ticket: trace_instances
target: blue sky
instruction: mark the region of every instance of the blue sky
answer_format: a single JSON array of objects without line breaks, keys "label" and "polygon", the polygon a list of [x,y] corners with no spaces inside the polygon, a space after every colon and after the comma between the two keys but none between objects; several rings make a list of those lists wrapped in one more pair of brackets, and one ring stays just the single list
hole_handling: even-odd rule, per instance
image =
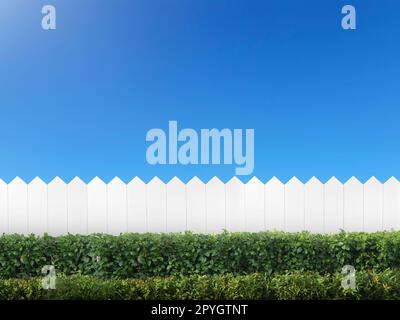
[{"label": "blue sky", "polygon": [[[177,120],[180,128],[255,128],[255,175],[265,182],[274,175],[285,181],[296,175],[303,182],[315,175],[323,181],[334,175],[344,182],[353,175],[364,181],[374,175],[383,182],[391,176],[400,177],[400,80],[400,2],[393,0],[334,1],[306,0],[301,1],[187,0],[29,0],[0,0],[0,178],[8,182],[17,175],[28,181],[38,175],[48,182],[57,175],[67,181],[78,175],[87,182],[97,175],[107,181],[119,175],[125,182],[138,175],[147,182],[155,175],[167,180],[176,175],[185,181],[196,175],[206,181],[215,175],[226,181],[234,175],[234,165],[176,165],[152,166],[146,163],[146,132],[153,128],[167,129],[169,120]],[[57,10],[57,31],[44,31],[41,27],[41,7],[46,4],[54,4]],[[341,30],[341,7],[350,3],[357,8],[357,30]],[[241,177],[245,182],[251,177]]]}]

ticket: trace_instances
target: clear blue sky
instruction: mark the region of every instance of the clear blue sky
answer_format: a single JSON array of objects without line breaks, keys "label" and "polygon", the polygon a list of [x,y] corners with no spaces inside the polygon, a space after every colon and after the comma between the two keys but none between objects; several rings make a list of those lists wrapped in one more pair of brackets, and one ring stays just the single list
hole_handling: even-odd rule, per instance
[{"label": "clear blue sky", "polygon": [[[146,132],[152,128],[167,128],[168,120],[177,120],[181,127],[200,128],[255,128],[255,175],[265,182],[274,175],[285,181],[295,175],[305,182],[313,175],[325,181],[333,175],[344,181],[353,175],[364,181],[372,175],[383,181],[392,176],[400,177],[400,2],[371,0],[332,1],[310,0],[299,1],[207,0],[0,0],[0,178],[8,182],[17,175],[28,181],[38,175],[48,182],[56,175],[68,181],[78,175],[88,182],[96,175],[107,181],[118,175],[126,182],[136,175],[147,181],[155,175],[167,180],[176,175],[186,181],[195,174],[205,180],[217,175],[225,181],[234,175],[234,166],[152,166],[146,163]],[[57,31],[41,30],[41,6],[52,3],[57,9]],[[357,8],[357,31],[341,30],[341,7],[350,3]]]}]

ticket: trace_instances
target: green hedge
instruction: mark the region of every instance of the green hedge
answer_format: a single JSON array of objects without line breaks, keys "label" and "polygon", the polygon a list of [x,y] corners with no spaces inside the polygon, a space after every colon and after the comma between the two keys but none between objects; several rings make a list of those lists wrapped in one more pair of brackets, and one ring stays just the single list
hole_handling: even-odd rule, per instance
[{"label": "green hedge", "polygon": [[245,299],[254,300],[264,299],[268,300],[311,299],[400,299],[400,271],[394,270],[386,270],[381,273],[362,271],[356,273],[357,289],[343,289],[341,285],[342,275],[338,274],[323,276],[317,273],[311,273],[293,272],[281,275],[277,274],[269,277],[264,274],[253,274],[241,276],[225,275],[176,277],[137,279],[101,279],[93,277],[77,275],[57,278],[56,289],[52,290],[45,290],[41,288],[41,278],[24,279],[0,280],[0,299],[18,300],[23,299],[35,300],[53,299],[64,300],[62,299],[107,300],[115,299],[122,300],[165,300],[174,299],[183,300],[187,299],[196,300],[241,300]]},{"label": "green hedge", "polygon": [[14,235],[0,235],[0,278],[22,278],[40,276],[43,265],[54,265],[57,271],[66,275],[79,274],[92,275],[105,278],[144,278],[153,276],[186,275],[206,275],[230,273],[237,275],[256,273],[272,274],[295,270],[320,272],[321,274],[339,272],[344,265],[349,264],[360,270],[373,269],[379,271],[389,268],[400,268],[400,232],[360,233],[341,233],[333,235],[326,235],[303,233],[265,232],[261,233],[225,233],[217,235],[186,234],[126,234],[118,236],[104,235],[96,235],[82,236],[72,235],[57,237],[46,236],[42,237]]}]

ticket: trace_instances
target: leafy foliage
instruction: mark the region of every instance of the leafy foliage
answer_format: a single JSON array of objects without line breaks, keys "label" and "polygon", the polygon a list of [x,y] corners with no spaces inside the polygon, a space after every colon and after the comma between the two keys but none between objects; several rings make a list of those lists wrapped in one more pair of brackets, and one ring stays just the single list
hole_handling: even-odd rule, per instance
[{"label": "leafy foliage", "polygon": [[125,234],[118,236],[98,234],[85,236],[81,235],[72,235],[53,237],[46,235],[42,237],[15,235],[0,235],[0,278],[24,278],[40,276],[43,265],[54,265],[58,273],[69,275],[93,275],[97,277],[112,279],[199,275],[219,275],[223,274],[244,275],[254,273],[261,273],[268,275],[290,271],[310,271],[322,274],[339,272],[344,265],[351,264],[358,270],[370,270],[382,271],[388,268],[400,268],[400,232],[356,233],[342,233],[330,235],[303,233],[263,232],[259,233],[224,233],[216,235],[194,234],[190,233],[178,234]]},{"label": "leafy foliage", "polygon": [[343,289],[341,285],[342,274],[322,275],[318,273],[295,271],[282,274],[267,275],[258,273],[246,275],[235,276],[231,274],[221,275],[194,275],[183,277],[152,277],[145,279],[102,279],[90,276],[77,275],[69,276],[57,277],[56,290],[45,290],[41,288],[41,278],[0,280],[0,300],[8,299],[13,300],[65,299],[102,300],[116,299],[121,300],[167,300],[171,299],[186,300],[241,300],[245,299],[254,300],[283,300],[294,299],[298,300],[331,299],[400,299],[400,270],[386,270],[380,273],[372,271],[359,271],[356,275],[357,289]]}]

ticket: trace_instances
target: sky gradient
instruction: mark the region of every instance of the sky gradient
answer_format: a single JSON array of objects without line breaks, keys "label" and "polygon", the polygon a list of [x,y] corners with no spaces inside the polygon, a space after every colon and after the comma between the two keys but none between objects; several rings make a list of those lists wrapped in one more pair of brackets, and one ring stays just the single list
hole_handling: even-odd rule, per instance
[{"label": "sky gradient", "polygon": [[[400,177],[400,41],[400,2],[393,0],[333,1],[307,0],[299,1],[189,0],[67,0],[0,0],[0,178],[8,182],[18,175],[27,182],[39,175],[46,183],[58,175],[67,182],[77,175],[87,182],[97,175],[107,182],[117,175],[126,182],[138,175],[146,182],[156,175],[166,181],[176,175],[185,182],[195,175],[206,181],[215,175],[226,181],[234,175],[236,165],[149,165],[146,161],[146,132],[153,128],[167,129],[169,120],[176,120],[180,128],[255,129],[255,174],[262,182],[276,176],[285,182],[295,175],[304,182],[315,175],[323,182],[335,175],[342,183],[354,175],[363,182],[373,175],[383,182],[391,176]],[[50,3],[57,8],[57,30],[45,31],[41,28],[41,7]],[[357,30],[341,30],[341,8],[346,4],[355,5],[357,12]],[[251,176],[239,177],[246,182]]]}]

